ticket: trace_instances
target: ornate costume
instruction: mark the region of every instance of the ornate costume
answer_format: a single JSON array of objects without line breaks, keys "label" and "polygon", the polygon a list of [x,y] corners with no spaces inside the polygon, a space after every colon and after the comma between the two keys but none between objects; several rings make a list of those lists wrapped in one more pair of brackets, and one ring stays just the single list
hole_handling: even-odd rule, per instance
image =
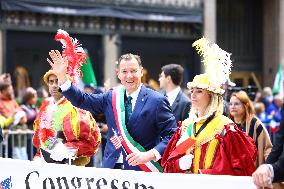
[{"label": "ornate costume", "polygon": [[64,97],[55,104],[53,98],[49,98],[44,101],[41,107],[38,115],[35,121],[34,126],[35,135],[34,133],[33,144],[38,150],[36,156],[40,156],[40,148],[44,150],[49,148],[56,139],[61,138],[65,146],[74,148],[78,149],[77,154],[78,158],[74,160],[73,164],[78,165],[86,165],[89,161],[89,157],[91,156],[98,150],[101,136],[98,128],[95,121],[92,117],[90,113],[81,109],[75,107]]},{"label": "ornate costume", "polygon": [[[89,161],[89,157],[96,153],[100,145],[101,137],[99,129],[90,112],[74,107],[64,96],[55,103],[54,99],[50,98],[44,101],[41,107],[34,124],[34,130],[35,132],[33,140],[34,146],[38,148],[37,156],[43,155],[45,161],[50,162],[62,163],[66,163],[66,159],[71,157],[70,153],[76,157],[71,164],[80,165],[86,165]],[[59,30],[55,36],[55,40],[60,41],[63,46],[63,50],[62,54],[64,58],[68,60],[67,72],[72,81],[76,84],[78,83],[80,78],[81,66],[86,61],[86,55],[83,49],[77,40],[70,37],[66,31]],[[50,76],[56,74],[53,70],[49,70],[44,76],[43,78],[46,84],[48,84]],[[52,85],[53,89],[57,91],[59,88],[57,82],[56,85]]]},{"label": "ornate costume", "polygon": [[[192,82],[188,82],[188,88],[195,92],[190,96],[195,98],[192,104],[188,119],[184,120],[170,141],[167,146],[161,162],[165,172],[176,172],[183,173],[190,172],[195,174],[200,173],[204,174],[227,175],[234,175],[245,176],[250,175],[254,172],[255,168],[254,162],[257,154],[257,150],[253,140],[242,131],[228,118],[223,115],[223,99],[222,95],[225,91],[220,87],[224,82],[228,81],[231,68],[230,54],[222,50],[215,44],[210,44],[207,39],[203,38],[192,44],[203,57],[203,62],[205,66],[205,73],[195,76]],[[199,95],[199,99],[195,97]],[[208,94],[203,96],[203,93]],[[209,104],[204,105],[205,102]]]},{"label": "ornate costume", "polygon": [[[178,162],[183,155],[191,153],[194,157],[190,172],[195,173],[223,175],[251,175],[255,169],[254,162],[257,152],[252,140],[236,127],[230,119],[220,114],[218,114],[213,116],[210,121],[202,131],[196,136],[195,135],[194,130],[199,131],[202,126],[210,118],[193,123],[188,119],[184,120],[181,126],[170,141],[167,147],[162,160],[162,165],[164,168],[164,172],[175,172],[184,173],[188,171],[184,170],[181,170]],[[179,154],[177,151],[177,146],[183,144],[181,143],[190,137],[196,141],[190,148],[186,150],[185,154]]]}]

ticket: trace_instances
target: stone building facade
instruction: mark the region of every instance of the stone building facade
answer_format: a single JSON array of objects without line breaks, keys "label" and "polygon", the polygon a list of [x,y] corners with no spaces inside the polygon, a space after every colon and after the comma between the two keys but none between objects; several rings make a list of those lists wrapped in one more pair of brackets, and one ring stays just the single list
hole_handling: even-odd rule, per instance
[{"label": "stone building facade", "polygon": [[28,70],[32,87],[37,87],[41,86],[40,79],[49,66],[46,62],[49,49],[61,49],[60,44],[52,39],[58,28],[66,30],[73,36],[80,40],[84,47],[88,50],[99,84],[109,78],[114,86],[117,82],[114,63],[121,53],[132,52],[141,55],[148,77],[157,80],[161,65],[172,63],[178,63],[185,67],[186,72],[184,86],[186,81],[191,80],[195,74],[201,73],[200,59],[191,46],[192,42],[203,35],[216,42],[219,46],[231,53],[234,64],[232,78],[239,86],[245,86],[251,84],[261,86],[271,86],[279,63],[284,64],[284,2],[280,0],[253,0],[249,1],[243,0],[181,0],[60,0],[2,0],[0,18],[0,72],[14,73],[16,67],[21,66]]}]

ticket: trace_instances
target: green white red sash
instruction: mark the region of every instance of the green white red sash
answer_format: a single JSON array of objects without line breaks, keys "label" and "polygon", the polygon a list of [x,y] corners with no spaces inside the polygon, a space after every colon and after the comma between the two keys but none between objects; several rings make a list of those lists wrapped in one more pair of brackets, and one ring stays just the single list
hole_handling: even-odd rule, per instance
[{"label": "green white red sash", "polygon": [[[116,125],[119,132],[123,140],[121,142],[123,147],[126,151],[129,154],[137,152],[146,152],[146,150],[138,143],[133,139],[127,130],[125,122],[125,107],[124,103],[125,87],[123,86],[118,86],[117,88],[116,86],[112,92],[112,106],[114,114]],[[163,172],[163,170],[159,163],[152,161],[151,161],[144,164],[140,164],[139,166],[143,171],[148,172]]]}]

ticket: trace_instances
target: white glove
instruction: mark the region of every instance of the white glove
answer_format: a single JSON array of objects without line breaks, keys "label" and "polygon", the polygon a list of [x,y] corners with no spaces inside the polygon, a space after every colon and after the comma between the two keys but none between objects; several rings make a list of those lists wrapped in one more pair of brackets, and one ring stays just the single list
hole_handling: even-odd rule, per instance
[{"label": "white glove", "polygon": [[69,152],[68,148],[60,141],[61,142],[59,142],[54,146],[52,150],[48,150],[49,154],[50,152],[50,156],[53,160],[57,161],[61,161],[65,158],[69,158],[72,157],[70,153]]},{"label": "white glove", "polygon": [[189,155],[185,155],[179,159],[179,163],[180,169],[185,170],[191,169],[190,168],[192,164],[192,160],[194,156],[191,154],[187,154]]},{"label": "white glove", "polygon": [[42,158],[37,156],[38,157],[34,157],[32,161],[38,163],[45,163],[45,162]]}]

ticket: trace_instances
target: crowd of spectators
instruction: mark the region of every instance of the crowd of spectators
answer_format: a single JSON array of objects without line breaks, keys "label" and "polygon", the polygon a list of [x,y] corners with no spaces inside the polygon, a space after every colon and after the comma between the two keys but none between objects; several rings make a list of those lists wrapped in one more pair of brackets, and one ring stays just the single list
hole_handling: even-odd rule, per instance
[{"label": "crowd of spectators", "polygon": [[[0,125],[2,130],[4,147],[0,152],[1,157],[7,157],[21,159],[30,159],[31,161],[36,151],[31,142],[33,135],[33,123],[35,119],[42,100],[48,96],[41,94],[49,94],[46,92],[42,92],[43,87],[38,91],[31,87],[25,89],[21,96],[15,97],[12,81],[10,75],[5,73],[0,76]],[[273,145],[274,139],[274,134],[277,132],[281,118],[281,109],[283,102],[283,96],[277,92],[274,95],[270,87],[266,87],[261,91],[257,91],[255,95],[248,94],[252,103],[252,107],[255,117],[259,119],[259,120],[266,129]],[[100,167],[106,141],[105,137],[107,132],[107,126],[105,120],[104,115],[94,115],[95,118],[101,130],[102,138],[101,148],[96,156],[94,156],[92,164],[90,166]],[[101,93],[109,88],[109,86],[102,87],[98,87],[90,85],[86,85],[84,89],[88,92],[93,93]],[[225,114],[230,115],[230,110],[229,106],[231,93],[229,93],[229,97],[226,97],[227,102],[225,102],[226,110]],[[185,91],[184,91],[185,95],[191,95]]]}]

